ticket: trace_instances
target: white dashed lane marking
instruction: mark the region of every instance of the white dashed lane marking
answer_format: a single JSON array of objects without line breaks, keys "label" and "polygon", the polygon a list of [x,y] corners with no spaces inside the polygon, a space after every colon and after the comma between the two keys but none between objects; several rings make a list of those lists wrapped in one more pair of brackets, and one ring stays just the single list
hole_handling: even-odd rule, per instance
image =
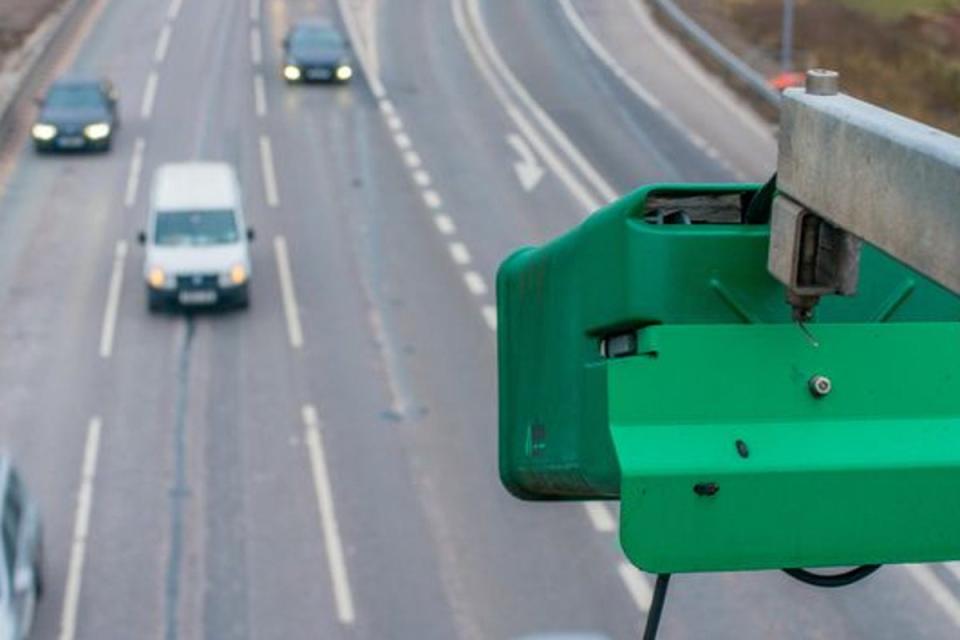
[{"label": "white dashed lane marking", "polygon": [[433,190],[424,190],[422,194],[425,204],[432,209],[439,209],[442,205],[442,200],[439,194]]},{"label": "white dashed lane marking", "polygon": [[142,167],[145,144],[144,138],[138,137],[135,142],[134,149],[131,159],[125,191],[124,203],[127,208],[131,208],[135,204]]},{"label": "white dashed lane marking", "polygon": [[262,62],[262,42],[260,29],[257,27],[253,27],[250,32],[250,43],[251,59],[254,65],[260,65]]},{"label": "white dashed lane marking", "polygon": [[342,624],[351,625],[355,620],[355,614],[344,551],[337,521],[332,488],[323,444],[322,427],[317,411],[312,405],[305,405],[302,409],[302,416],[305,428],[305,440],[308,450],[312,471],[327,564],[330,572],[338,618]]},{"label": "white dashed lane marking", "polygon": [[93,417],[89,423],[85,444],[81,479],[77,500],[72,543],[62,609],[59,640],[73,640],[76,634],[78,608],[86,548],[89,536],[90,520],[94,494],[94,486],[102,425],[101,417]]},{"label": "white dashed lane marking", "polygon": [[615,531],[617,527],[617,523],[609,508],[601,502],[595,502],[592,501],[584,503],[584,507],[594,529],[599,532],[604,533],[610,533]]},{"label": "white dashed lane marking", "polygon": [[112,270],[103,319],[99,352],[102,359],[110,358],[112,354],[117,320],[117,316],[122,289],[123,273],[127,251],[127,243],[121,239],[116,245]]},{"label": "white dashed lane marking", "polygon": [[632,565],[625,562],[621,562],[618,567],[618,572],[622,580],[635,603],[638,608],[645,613],[648,611],[653,596],[653,592],[645,576],[636,568]]},{"label": "white dashed lane marking", "polygon": [[283,304],[287,325],[289,342],[292,348],[299,349],[303,346],[304,341],[299,309],[294,284],[286,241],[283,236],[275,236],[274,245]]},{"label": "white dashed lane marking", "polygon": [[140,111],[142,119],[147,120],[151,117],[153,111],[154,103],[156,96],[159,79],[159,74],[155,71],[151,71],[148,76],[141,104],[141,109]]},{"label": "white dashed lane marking", "polygon": [[386,115],[386,122],[389,128],[393,131],[400,131],[403,129],[403,125],[402,121],[398,116],[394,115]]},{"label": "white dashed lane marking", "polygon": [[497,328],[497,310],[495,306],[491,305],[484,305],[482,308],[482,314],[487,325],[492,331],[496,332]]},{"label": "white dashed lane marking", "polygon": [[440,233],[444,235],[452,235],[456,233],[456,228],[452,219],[448,216],[444,214],[436,214],[434,217],[434,222]]},{"label": "white dashed lane marking", "polygon": [[414,151],[406,151],[403,155],[404,161],[408,168],[412,169],[416,169],[420,167],[422,163],[420,156]]},{"label": "white dashed lane marking", "polygon": [[414,181],[418,186],[422,187],[426,187],[430,186],[431,182],[431,178],[428,172],[421,170],[415,170],[412,175]]},{"label": "white dashed lane marking", "polygon": [[471,256],[466,246],[460,242],[452,242],[449,246],[449,250],[452,258],[457,265],[462,266],[468,265],[471,261]]},{"label": "white dashed lane marking", "polygon": [[165,58],[168,50],[172,32],[172,27],[168,24],[163,27],[158,40],[155,51],[154,58],[159,65]]},{"label": "white dashed lane marking", "polygon": [[463,275],[464,280],[470,292],[476,296],[482,296],[486,294],[488,290],[487,286],[481,275],[474,271],[466,271]]},{"label": "white dashed lane marking", "polygon": [[263,75],[259,73],[254,76],[254,96],[256,113],[258,117],[265,117],[267,114],[267,109],[266,94]]},{"label": "white dashed lane marking", "polygon": [[261,166],[262,170],[266,201],[269,206],[275,208],[279,205],[279,199],[276,175],[271,142],[269,137],[261,134],[260,141]]}]

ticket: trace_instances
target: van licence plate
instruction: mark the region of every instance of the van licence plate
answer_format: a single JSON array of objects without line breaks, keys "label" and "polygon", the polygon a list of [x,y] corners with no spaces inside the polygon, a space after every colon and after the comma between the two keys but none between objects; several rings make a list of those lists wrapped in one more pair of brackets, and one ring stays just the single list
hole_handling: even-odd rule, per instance
[{"label": "van licence plate", "polygon": [[312,79],[329,79],[332,75],[330,70],[322,68],[320,69],[311,69],[307,71],[307,78]]},{"label": "van licence plate", "polygon": [[192,291],[181,291],[178,296],[179,304],[188,305],[204,305],[215,304],[217,301],[217,292],[214,290],[196,290]]}]

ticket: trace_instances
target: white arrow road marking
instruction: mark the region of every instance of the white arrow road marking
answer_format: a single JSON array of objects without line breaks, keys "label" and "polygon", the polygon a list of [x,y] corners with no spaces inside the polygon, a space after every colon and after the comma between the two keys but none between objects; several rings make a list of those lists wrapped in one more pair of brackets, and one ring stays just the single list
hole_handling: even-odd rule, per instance
[{"label": "white arrow road marking", "polygon": [[514,163],[514,168],[518,178],[522,186],[526,192],[530,192],[537,186],[544,175],[545,171],[539,163],[536,156],[530,147],[519,134],[512,133],[506,137],[508,143],[520,157],[520,161]]}]

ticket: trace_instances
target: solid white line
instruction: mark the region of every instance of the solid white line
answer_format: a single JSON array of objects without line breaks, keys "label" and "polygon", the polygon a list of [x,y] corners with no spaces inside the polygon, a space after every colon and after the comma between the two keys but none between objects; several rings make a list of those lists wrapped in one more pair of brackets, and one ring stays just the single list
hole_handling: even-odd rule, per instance
[{"label": "solid white line", "polygon": [[403,155],[405,163],[409,168],[414,169],[419,168],[422,163],[420,156],[414,151],[405,151]]},{"label": "solid white line", "polygon": [[260,0],[250,0],[250,17],[251,21],[255,22],[259,21],[260,17],[260,11],[261,9]]},{"label": "solid white line", "polygon": [[490,305],[486,305],[482,307],[482,312],[485,322],[492,331],[496,332],[497,328],[497,310],[495,306]]},{"label": "solid white line", "polygon": [[144,120],[149,119],[152,113],[158,85],[159,77],[157,71],[151,71],[148,76],[141,104],[141,116]]},{"label": "solid white line", "polygon": [[621,562],[618,567],[618,572],[628,591],[639,609],[644,612],[648,612],[653,595],[653,591],[644,575],[635,567],[625,562]]},{"label": "solid white line", "polygon": [[371,91],[376,99],[380,100],[386,97],[386,91],[373,65],[370,61],[370,57],[355,21],[356,19],[346,0],[337,0],[337,5],[356,55],[356,59],[363,71]]},{"label": "solid white line", "polygon": [[[586,159],[517,79],[501,57],[488,32],[479,10],[477,0],[466,0],[469,14],[477,34],[477,45],[485,51],[490,63],[484,63],[489,69],[491,65],[527,111],[553,141],[557,148],[571,163],[604,201],[612,201],[618,194]],[[549,165],[546,153],[553,154],[551,150],[543,151],[547,146],[522,115],[502,88],[501,93],[509,105],[508,112],[523,133]],[[461,31],[466,38],[471,38],[464,27]],[[563,174],[570,174],[564,166]],[[557,169],[551,166],[556,174]],[[583,190],[582,186],[576,190]],[[462,16],[458,22],[462,22]]]},{"label": "solid white line", "polygon": [[624,69],[597,39],[585,24],[580,16],[574,9],[569,0],[560,0],[560,5],[567,19],[587,46],[598,59],[642,101],[646,103],[649,107],[665,116],[670,117],[664,110],[664,106],[661,101],[639,83],[629,74]]},{"label": "solid white line", "polygon": [[911,576],[928,594],[952,621],[955,625],[960,626],[960,603],[957,598],[949,588],[945,586],[935,572],[926,565],[908,564],[902,566]]},{"label": "solid white line", "polygon": [[385,115],[386,122],[389,128],[393,131],[399,131],[403,129],[403,122],[398,116],[394,115]]},{"label": "solid white line", "polygon": [[772,127],[764,122],[746,105],[715,78],[704,71],[688,51],[680,44],[666,35],[654,21],[647,6],[637,0],[628,0],[627,5],[641,26],[664,53],[664,58],[678,65],[685,73],[730,110],[746,126],[768,143],[776,143]]},{"label": "solid white line", "polygon": [[285,314],[289,340],[291,347],[298,349],[303,346],[303,333],[299,313],[299,309],[295,292],[286,242],[284,236],[275,236],[274,244],[284,310]]},{"label": "solid white line", "polygon": [[256,113],[258,117],[265,117],[267,114],[267,108],[266,95],[263,74],[257,73],[254,77],[254,93]]},{"label": "solid white line", "polygon": [[78,492],[72,543],[61,617],[59,640],[73,640],[76,634],[77,611],[81,587],[86,545],[89,534],[90,517],[94,491],[94,485],[102,424],[100,417],[93,417],[89,423],[85,444],[81,480]]},{"label": "solid white line", "polygon": [[117,316],[122,287],[124,265],[127,252],[127,242],[122,240],[117,242],[105,309],[102,326],[100,345],[99,353],[102,358],[108,358],[112,355]]},{"label": "solid white line", "polygon": [[159,63],[163,62],[167,53],[172,33],[172,29],[170,24],[166,24],[163,28],[158,39],[154,57],[156,62]]},{"label": "solid white line", "polygon": [[412,176],[416,184],[421,187],[428,187],[431,183],[431,178],[428,172],[424,170],[417,170],[413,172]]},{"label": "solid white line", "polygon": [[250,32],[250,44],[251,58],[254,65],[260,65],[262,61],[262,42],[260,30],[258,27],[253,27]]},{"label": "solid white line", "polygon": [[305,439],[308,449],[316,494],[324,543],[336,604],[339,622],[349,625],[355,621],[355,614],[341,538],[337,522],[332,489],[326,461],[321,432],[322,426],[316,410],[311,404],[302,407],[302,417],[305,424]]},{"label": "solid white line", "polygon": [[436,191],[429,189],[422,191],[422,195],[425,203],[430,209],[439,209],[442,205],[442,200],[440,196]]},{"label": "solid white line", "polygon": [[276,208],[279,204],[279,200],[275,168],[273,158],[271,141],[267,135],[261,135],[260,140],[260,144],[261,166],[262,170],[266,201],[269,206]]},{"label": "solid white line", "polygon": [[401,132],[394,135],[394,140],[398,147],[402,150],[409,149],[412,145],[410,138],[406,134]]},{"label": "solid white line", "polygon": [[596,531],[603,533],[609,533],[617,530],[617,523],[609,508],[601,502],[590,501],[583,504],[592,525]]},{"label": "solid white line", "polygon": [[133,152],[129,169],[125,192],[124,203],[127,208],[131,208],[135,204],[142,167],[145,144],[144,138],[138,137],[135,142]]},{"label": "solid white line", "polygon": [[444,214],[438,214],[434,216],[434,221],[441,234],[448,235],[453,235],[456,231],[455,225],[452,219],[448,216]]},{"label": "solid white line", "polygon": [[461,266],[468,265],[471,261],[471,256],[466,246],[460,242],[452,242],[449,246],[449,250],[452,258],[456,264]]},{"label": "solid white line", "polygon": [[168,15],[168,19],[172,21],[178,17],[180,10],[182,6],[182,0],[172,0],[169,6]]},{"label": "solid white line", "polygon": [[461,0],[451,0],[454,20],[466,48],[475,65],[508,116],[514,123],[520,132],[537,151],[551,171],[558,177],[573,197],[585,211],[585,216],[600,207],[601,200],[588,190],[545,141],[514,102],[491,65],[486,59],[478,42],[471,33],[467,25]]},{"label": "solid white line", "polygon": [[488,288],[481,275],[474,271],[467,271],[463,276],[465,283],[472,294],[476,296],[481,296],[487,294]]}]

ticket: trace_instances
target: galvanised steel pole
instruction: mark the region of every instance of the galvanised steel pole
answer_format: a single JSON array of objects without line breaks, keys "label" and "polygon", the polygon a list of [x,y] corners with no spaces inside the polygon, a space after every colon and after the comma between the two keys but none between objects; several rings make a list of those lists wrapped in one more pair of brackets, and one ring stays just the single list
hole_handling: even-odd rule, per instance
[{"label": "galvanised steel pole", "polygon": [[795,0],[784,0],[781,48],[781,71],[788,72],[793,70],[793,50],[794,20]]}]

